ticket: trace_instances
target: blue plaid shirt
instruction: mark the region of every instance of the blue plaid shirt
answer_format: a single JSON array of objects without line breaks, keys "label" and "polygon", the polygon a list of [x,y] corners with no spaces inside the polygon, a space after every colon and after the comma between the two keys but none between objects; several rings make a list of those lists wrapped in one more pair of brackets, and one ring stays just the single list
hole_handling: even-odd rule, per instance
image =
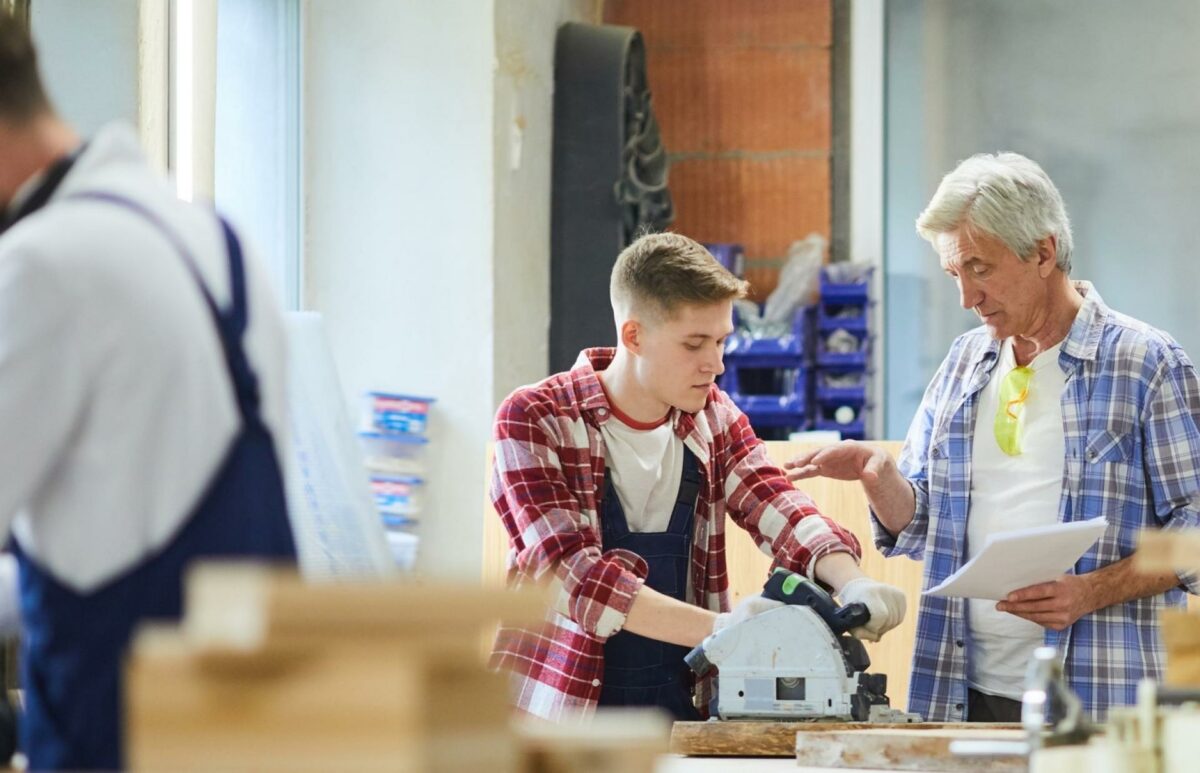
[{"label": "blue plaid shirt", "polygon": [[[1066,452],[1058,520],[1068,522],[1105,516],[1110,524],[1105,534],[1072,568],[1075,575],[1091,572],[1133,554],[1142,528],[1200,528],[1200,383],[1192,363],[1177,342],[1162,331],[1109,309],[1089,283],[1075,282],[1085,300],[1060,350],[1059,364],[1068,378],[1061,398]],[[924,588],[933,587],[962,566],[966,559],[966,526],[970,505],[972,442],[979,393],[991,377],[1001,345],[982,326],[959,336],[927,389],[900,456],[899,469],[912,485],[917,503],[912,523],[893,538],[872,515],[875,543],[886,556],[905,555],[924,562]],[[1103,720],[1110,706],[1134,704],[1138,679],[1163,677],[1164,653],[1156,619],[1161,609],[1186,605],[1186,592],[1200,593],[1200,576],[1183,573],[1178,587],[1162,594],[1111,606],[1084,616],[1065,631],[1045,630],[1045,643],[1063,652],[1066,678],[1094,719]],[[964,599],[923,596],[920,603],[908,708],[931,721],[964,721],[967,702],[967,605]]]}]

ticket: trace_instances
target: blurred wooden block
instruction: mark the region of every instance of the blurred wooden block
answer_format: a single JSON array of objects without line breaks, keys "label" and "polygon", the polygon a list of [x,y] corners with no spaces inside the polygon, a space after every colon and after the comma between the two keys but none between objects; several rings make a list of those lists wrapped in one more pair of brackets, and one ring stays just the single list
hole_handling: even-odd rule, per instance
[{"label": "blurred wooden block", "polygon": [[1024,755],[1016,754],[1002,757],[968,758],[953,755],[949,749],[951,742],[959,740],[1003,741],[1024,741],[1026,736],[1021,729],[980,729],[959,726],[954,728],[917,730],[910,729],[862,729],[843,731],[798,733],[796,740],[796,759],[800,766],[841,769],[926,771],[957,771],[970,770],[1012,773],[1025,773],[1028,769],[1028,760]]},{"label": "blurred wooden block", "polygon": [[1134,554],[1134,567],[1143,572],[1180,571],[1191,571],[1200,570],[1200,528],[1189,530],[1145,530],[1140,533],[1138,547]]},{"label": "blurred wooden block", "polygon": [[189,576],[186,613],[182,626],[143,629],[135,639],[127,672],[127,747],[132,770],[377,771],[454,771],[474,768],[517,772],[519,748],[510,730],[505,678],[486,670],[479,655],[479,632],[499,618],[541,620],[546,602],[539,595],[484,591],[479,587],[391,582],[309,585],[291,573],[246,566],[208,566]]},{"label": "blurred wooden block", "polygon": [[653,773],[660,755],[667,753],[671,722],[666,713],[651,709],[599,709],[593,717],[576,722],[552,723],[530,719],[521,720],[516,727],[522,749],[523,770],[529,773]]},{"label": "blurred wooden block", "polygon": [[1166,673],[1166,683],[1171,686],[1182,687],[1200,687],[1200,614],[1178,610],[1165,610],[1159,615],[1163,639],[1167,650]]},{"label": "blurred wooden block", "polygon": [[183,629],[189,641],[207,650],[259,650],[263,647],[334,639],[399,639],[431,656],[453,657],[477,650],[477,641],[463,635],[500,620],[541,622],[550,600],[547,594],[533,590],[514,591],[488,589],[469,583],[425,582],[419,579],[367,582],[304,583],[294,572],[260,565],[236,563],[209,563],[193,568],[187,581]]},{"label": "blurred wooden block", "polygon": [[908,732],[940,731],[966,729],[1020,729],[1020,724],[950,723],[869,724],[859,722],[801,721],[740,721],[675,722],[671,735],[671,753],[691,756],[746,757],[790,757],[795,754],[799,735],[813,733],[856,732],[866,730],[902,730]]}]

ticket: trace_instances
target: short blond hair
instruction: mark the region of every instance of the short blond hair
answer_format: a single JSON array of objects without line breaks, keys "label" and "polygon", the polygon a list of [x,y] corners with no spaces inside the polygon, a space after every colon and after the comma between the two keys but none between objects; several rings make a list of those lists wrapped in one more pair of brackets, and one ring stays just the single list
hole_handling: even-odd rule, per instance
[{"label": "short blond hair", "polygon": [[670,232],[645,235],[637,239],[620,253],[611,275],[610,295],[614,311],[619,318],[636,310],[648,312],[659,318],[671,319],[681,305],[705,305],[747,297],[749,283],[735,276],[716,260],[704,246],[685,236]]}]

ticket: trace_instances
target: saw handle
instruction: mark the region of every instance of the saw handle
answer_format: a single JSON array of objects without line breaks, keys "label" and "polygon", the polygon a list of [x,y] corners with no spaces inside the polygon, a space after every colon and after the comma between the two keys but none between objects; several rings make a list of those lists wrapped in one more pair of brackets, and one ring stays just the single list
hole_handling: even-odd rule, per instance
[{"label": "saw handle", "polygon": [[703,677],[709,674],[713,670],[714,666],[708,658],[704,648],[704,644],[702,643],[693,649],[685,656],[684,660],[686,664],[698,677]]},{"label": "saw handle", "polygon": [[862,603],[839,606],[829,594],[815,583],[800,575],[779,567],[771,575],[765,585],[762,595],[767,598],[777,600],[786,604],[808,606],[818,613],[835,634],[839,635],[866,624],[870,617],[869,609]]}]

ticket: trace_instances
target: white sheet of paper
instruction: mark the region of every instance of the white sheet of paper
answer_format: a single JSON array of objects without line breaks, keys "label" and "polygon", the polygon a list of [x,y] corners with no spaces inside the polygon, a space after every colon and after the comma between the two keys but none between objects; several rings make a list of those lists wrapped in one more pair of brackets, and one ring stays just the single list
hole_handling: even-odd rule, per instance
[{"label": "white sheet of paper", "polygon": [[1001,600],[1014,590],[1051,580],[1065,572],[1102,536],[1107,526],[1106,518],[1095,519],[1017,530],[991,535],[980,552],[957,571],[938,585],[925,591],[923,595]]}]

